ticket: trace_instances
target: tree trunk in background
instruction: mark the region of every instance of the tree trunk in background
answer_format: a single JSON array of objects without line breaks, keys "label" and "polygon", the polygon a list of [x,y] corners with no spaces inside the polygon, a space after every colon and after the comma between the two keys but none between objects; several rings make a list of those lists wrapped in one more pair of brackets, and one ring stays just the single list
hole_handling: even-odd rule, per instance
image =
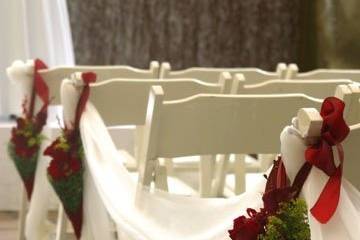
[{"label": "tree trunk in background", "polygon": [[77,64],[124,64],[146,68],[151,60],[169,61],[175,69],[197,66],[214,67],[244,67],[253,66],[273,70],[278,62],[299,62],[307,63],[306,68],[316,67],[308,59],[317,54],[315,50],[308,51],[312,41],[309,32],[304,32],[304,28],[312,24],[303,20],[308,16],[304,7],[303,2],[314,2],[310,0],[217,0],[89,0],[85,1],[73,0],[68,0]]}]

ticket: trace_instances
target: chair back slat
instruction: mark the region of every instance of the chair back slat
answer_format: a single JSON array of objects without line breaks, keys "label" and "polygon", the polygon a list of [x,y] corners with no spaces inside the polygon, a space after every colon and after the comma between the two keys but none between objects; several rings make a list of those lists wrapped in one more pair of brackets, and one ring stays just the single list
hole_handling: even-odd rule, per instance
[{"label": "chair back slat", "polygon": [[[166,100],[172,100],[185,98],[200,93],[221,93],[226,87],[230,92],[231,78],[224,80],[225,81],[220,80],[218,84],[211,84],[202,82],[197,80],[189,79],[158,80],[148,79],[112,79],[90,85],[90,100],[99,112],[107,126],[124,125],[143,125],[145,122],[145,118],[150,90],[151,86],[156,85],[162,86],[167,93]],[[62,101],[67,101],[68,98],[78,99],[78,96],[71,97],[66,95],[76,94],[79,92],[79,88],[76,92],[76,87],[71,84],[71,80],[66,79],[64,82],[62,92]],[[68,106],[75,106],[75,104],[65,104]],[[72,119],[71,115],[68,119]]]},{"label": "chair back slat", "polygon": [[195,78],[203,81],[210,82],[214,83],[218,81],[219,77],[222,72],[228,72],[231,74],[242,73],[247,80],[252,83],[257,83],[262,82],[266,80],[272,79],[285,78],[286,70],[286,65],[283,63],[279,63],[277,67],[277,72],[270,72],[266,71],[256,68],[214,68],[196,67],[180,70],[172,71],[169,63],[162,63],[160,70],[160,79],[177,78]]},{"label": "chair back slat", "polygon": [[[309,96],[323,99],[329,96],[333,96],[335,90],[338,85],[354,83],[350,80],[345,79],[323,80],[272,80],[266,81],[262,83],[256,84],[252,84],[245,79],[245,81],[241,81],[238,88],[238,94],[277,94],[298,93],[302,93]],[[240,81],[237,79],[238,75],[237,74],[234,81]]]},{"label": "chair back slat", "polygon": [[360,123],[349,127],[351,130],[349,135],[345,140],[343,144],[345,156],[344,169],[344,177],[348,180],[359,190],[360,190],[360,180],[359,176],[360,164],[360,149],[359,145],[360,141]]},{"label": "chair back slat", "polygon": [[202,94],[185,100],[164,102],[159,111],[161,115],[160,120],[161,126],[158,135],[158,157],[174,157],[192,155],[243,153],[277,153],[280,149],[278,137],[283,127],[288,124],[299,108],[308,107],[312,107],[319,108],[322,101],[299,94],[258,96],[244,95],[232,96],[206,95]]},{"label": "chair back slat", "polygon": [[118,78],[151,79],[157,79],[159,76],[159,63],[155,61],[150,63],[150,69],[139,69],[128,66],[91,66],[57,67],[46,70],[41,70],[40,73],[49,87],[50,93],[52,100],[53,105],[60,105],[60,98],[59,91],[62,79],[68,78],[72,74],[76,72],[87,72],[89,71],[97,73],[97,82],[102,81],[114,78]]},{"label": "chair back slat", "polygon": [[349,79],[353,81],[360,82],[360,70],[358,69],[316,69],[311,71],[305,72],[299,72],[298,66],[295,64],[289,64],[289,66],[286,75],[286,79]]}]

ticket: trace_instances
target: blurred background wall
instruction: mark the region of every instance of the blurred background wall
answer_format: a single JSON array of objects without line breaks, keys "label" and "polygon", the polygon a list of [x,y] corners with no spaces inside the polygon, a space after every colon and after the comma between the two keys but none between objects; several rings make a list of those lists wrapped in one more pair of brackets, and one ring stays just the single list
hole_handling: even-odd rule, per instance
[{"label": "blurred background wall", "polygon": [[195,66],[218,67],[258,67],[273,71],[278,62],[295,62],[299,64],[301,71],[308,70],[319,67],[359,67],[360,39],[360,30],[357,26],[360,6],[360,1],[354,0],[251,0],[90,0],[84,1],[68,0],[68,4],[77,64],[125,64],[147,68],[150,60],[168,61],[177,69]]}]

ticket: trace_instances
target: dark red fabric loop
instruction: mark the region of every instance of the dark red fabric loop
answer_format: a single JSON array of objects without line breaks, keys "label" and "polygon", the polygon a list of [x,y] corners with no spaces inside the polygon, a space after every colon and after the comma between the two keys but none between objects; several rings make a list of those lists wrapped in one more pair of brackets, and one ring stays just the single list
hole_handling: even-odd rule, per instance
[{"label": "dark red fabric loop", "polygon": [[35,59],[34,61],[33,86],[32,94],[30,102],[30,107],[28,113],[28,118],[32,118],[34,116],[35,98],[37,94],[42,101],[43,103],[43,106],[40,112],[45,112],[47,111],[47,107],[49,103],[49,90],[47,84],[39,73],[39,70],[46,69],[48,68],[44,62],[39,59]]},{"label": "dark red fabric loop", "polygon": [[97,75],[93,72],[83,72],[81,76],[84,83],[84,84],[88,84],[96,82]]},{"label": "dark red fabric loop", "polygon": [[310,146],[306,149],[305,154],[305,158],[310,164],[315,166],[320,169],[324,172],[329,176],[333,175],[334,174],[336,170],[336,166],[334,160],[333,153],[331,145],[329,145],[327,141],[321,139],[319,144],[311,146]]},{"label": "dark red fabric loop", "polygon": [[90,88],[89,84],[95,82],[96,80],[96,74],[92,72],[83,72],[81,76],[83,81],[85,85],[84,86],[77,105],[75,119],[75,129],[78,129],[79,127],[80,119],[82,114],[85,109],[86,104],[88,100],[90,93]]},{"label": "dark red fabric loop", "polygon": [[346,123],[343,117],[344,107],[345,109],[345,103],[341,100],[335,97],[329,97],[324,100],[322,105],[320,114],[323,119],[323,123],[321,132],[322,134],[322,138],[327,141],[329,145],[335,145],[343,141],[347,136],[349,132],[349,128]]}]

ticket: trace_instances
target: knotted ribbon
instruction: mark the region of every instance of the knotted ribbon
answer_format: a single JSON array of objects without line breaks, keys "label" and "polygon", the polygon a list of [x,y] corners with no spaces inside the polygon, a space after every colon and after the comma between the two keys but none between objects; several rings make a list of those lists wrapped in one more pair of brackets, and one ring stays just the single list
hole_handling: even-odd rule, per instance
[{"label": "knotted ribbon", "polygon": [[47,84],[39,73],[39,70],[46,69],[48,68],[44,62],[39,59],[35,59],[34,62],[34,76],[33,81],[34,81],[33,85],[32,94],[30,102],[29,110],[27,114],[28,114],[27,118],[31,118],[34,116],[35,100],[37,94],[44,104],[41,109],[40,112],[47,112],[47,107],[49,103],[49,90]]},{"label": "knotted ribbon", "polygon": [[81,77],[84,85],[77,105],[75,119],[75,123],[74,125],[76,129],[79,127],[80,120],[81,116],[85,109],[86,104],[90,95],[90,88],[89,84],[92,83],[96,82],[96,78],[97,78],[96,74],[92,72],[85,72],[81,74]]},{"label": "knotted ribbon", "polygon": [[[349,133],[349,128],[343,118],[343,113],[345,106],[344,102],[334,97],[330,97],[325,99],[322,105],[320,114],[323,119],[320,141],[316,144],[309,146],[305,152],[305,157],[306,161],[297,174],[291,186],[283,163],[280,156],[274,163],[273,167],[268,177],[263,197],[264,207],[258,212],[252,208],[247,209],[247,217],[243,215],[234,220],[234,224],[233,229],[229,231],[230,238],[234,240],[257,240],[259,235],[265,232],[265,227],[268,217],[275,214],[278,210],[281,203],[289,201],[298,197],[307,178],[310,173],[313,166],[320,169],[330,177],[318,199],[314,206],[310,210],[312,215],[321,223],[327,223],[334,214],[339,203],[344,154],[341,143]],[[337,148],[340,163],[337,167],[334,159],[333,146]]]},{"label": "knotted ribbon", "polygon": [[[339,202],[340,196],[342,174],[344,158],[344,154],[341,142],[346,138],[350,131],[343,117],[343,113],[345,106],[344,102],[335,97],[327,97],[324,101],[322,105],[320,114],[323,119],[320,141],[316,144],[310,146],[306,149],[305,154],[306,163],[304,164],[303,168],[307,168],[311,171],[311,167],[305,166],[308,165],[315,166],[329,176],[329,180],[327,182],[315,204],[310,210],[312,214],[319,222],[324,224],[328,222],[336,211]],[[337,167],[334,158],[333,146],[336,147],[340,162]]]}]

